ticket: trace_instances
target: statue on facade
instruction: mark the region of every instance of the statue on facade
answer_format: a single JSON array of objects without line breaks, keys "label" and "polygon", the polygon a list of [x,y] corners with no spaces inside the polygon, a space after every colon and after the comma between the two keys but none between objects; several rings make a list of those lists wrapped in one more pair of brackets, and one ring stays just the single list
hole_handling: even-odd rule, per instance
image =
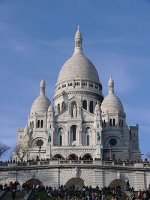
[{"label": "statue on facade", "polygon": [[76,117],[77,115],[77,109],[75,103],[73,106],[73,110],[72,111],[73,117]]},{"label": "statue on facade", "polygon": [[100,134],[98,130],[96,136],[97,141],[100,141]]},{"label": "statue on facade", "polygon": [[49,131],[48,136],[48,144],[52,143],[51,142],[51,135]]}]

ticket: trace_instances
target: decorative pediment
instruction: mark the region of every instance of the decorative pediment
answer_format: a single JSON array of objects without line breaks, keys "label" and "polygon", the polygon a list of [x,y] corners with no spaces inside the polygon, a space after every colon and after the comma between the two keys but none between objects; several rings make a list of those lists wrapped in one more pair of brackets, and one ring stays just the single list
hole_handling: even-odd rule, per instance
[{"label": "decorative pediment", "polygon": [[84,109],[82,109],[82,114],[84,122],[85,121],[94,121],[94,114],[91,113]]},{"label": "decorative pediment", "polygon": [[64,111],[58,114],[57,116],[57,120],[61,121],[65,121],[67,119],[68,115],[68,110],[64,110]]},{"label": "decorative pediment", "polygon": [[76,102],[77,106],[80,107],[81,107],[81,99],[75,96],[74,96],[69,99],[68,100],[68,106],[72,106],[70,105],[74,102]]}]

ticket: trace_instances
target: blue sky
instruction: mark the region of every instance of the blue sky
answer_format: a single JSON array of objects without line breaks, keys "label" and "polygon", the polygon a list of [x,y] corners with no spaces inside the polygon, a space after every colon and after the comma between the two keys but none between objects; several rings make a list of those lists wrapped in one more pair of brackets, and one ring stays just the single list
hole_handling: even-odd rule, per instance
[{"label": "blue sky", "polygon": [[0,0],[0,128],[0,141],[14,147],[17,137],[17,128],[26,126],[27,119],[33,100],[39,95],[39,83],[43,76],[47,85],[46,91],[48,96],[52,101],[54,93],[54,86],[57,80],[57,77],[63,63],[72,55],[74,47],[74,35],[79,23],[83,37],[83,46],[85,55],[91,60],[96,67],[103,85],[103,94],[107,96],[107,82],[111,73],[115,82],[115,90],[122,102],[127,116],[127,121],[128,125],[139,124],[139,135],[141,152],[145,154],[150,151],[149,145],[150,137],[150,88],[149,90],[150,81],[150,0],[59,0],[26,0],[22,1],[18,0]]}]

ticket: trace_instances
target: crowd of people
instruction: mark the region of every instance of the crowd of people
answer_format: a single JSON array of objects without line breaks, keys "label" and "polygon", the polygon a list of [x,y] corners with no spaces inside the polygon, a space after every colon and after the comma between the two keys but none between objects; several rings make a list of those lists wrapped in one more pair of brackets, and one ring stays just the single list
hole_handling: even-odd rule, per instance
[{"label": "crowd of people", "polygon": [[95,188],[90,187],[92,186],[87,187],[85,186],[81,187],[69,186],[63,186],[61,185],[60,187],[56,188],[49,186],[45,187],[37,186],[35,187],[29,186],[32,187],[34,191],[34,195],[32,200],[58,200],[150,200],[150,184],[147,190],[144,190],[134,191],[134,188],[127,184],[127,186],[126,190],[129,191],[128,196],[125,190],[123,193],[120,186],[119,186],[115,188],[105,187],[100,189],[98,186]]},{"label": "crowd of people", "polygon": [[12,200],[15,200],[16,198],[16,194],[23,190],[26,191],[26,194],[31,190],[33,189],[33,185],[29,184],[25,184],[21,185],[18,181],[13,182],[11,181],[8,185],[7,183],[3,185],[1,183],[0,186],[0,192],[3,191],[9,192],[10,191],[12,196]]},{"label": "crowd of people", "polygon": [[15,200],[16,196],[16,192],[22,190],[22,187],[18,181],[13,182],[11,181],[8,185],[7,183],[3,185],[1,183],[0,186],[0,191],[11,191],[12,196],[12,200]]},{"label": "crowd of people", "polygon": [[93,188],[90,186],[77,187],[73,186],[62,186],[62,185],[57,188],[56,188],[49,186],[46,187],[38,185],[34,185],[30,183],[25,183],[21,185],[18,181],[14,181],[16,182],[11,182],[8,184],[3,184],[5,185],[0,184],[0,191],[11,191],[12,195],[12,200],[15,200],[16,196],[16,193],[21,191],[22,190],[26,191],[26,195],[30,191],[32,191],[33,195],[32,196],[32,200],[138,200],[150,200],[150,185],[148,189],[144,191],[145,190],[134,191],[134,188],[130,188],[130,184],[127,184],[127,188],[125,189],[130,192],[127,196],[126,192],[122,192],[121,187],[112,188],[108,187],[100,188],[99,187]]},{"label": "crowd of people", "polygon": [[83,186],[85,187],[65,186],[61,186],[58,188],[48,187],[41,187],[39,186],[38,190],[36,187],[35,192],[35,194],[33,198],[33,200],[45,200],[47,197],[47,199],[64,200],[105,200],[109,198],[109,199],[111,198],[113,200],[126,199],[126,195],[123,193],[122,192],[120,187],[115,188],[113,189],[105,187],[106,188],[101,189],[97,186],[96,188],[88,187]]}]

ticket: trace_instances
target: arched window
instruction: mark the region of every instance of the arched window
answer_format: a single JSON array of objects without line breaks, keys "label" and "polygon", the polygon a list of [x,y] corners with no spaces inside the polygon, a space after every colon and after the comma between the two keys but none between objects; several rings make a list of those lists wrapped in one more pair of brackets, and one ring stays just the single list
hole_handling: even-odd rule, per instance
[{"label": "arched window", "polygon": [[90,137],[90,133],[91,131],[90,127],[87,127],[86,130],[86,144],[88,147],[90,143],[90,139],[89,141]]},{"label": "arched window", "polygon": [[119,119],[119,126],[121,126],[121,119]]},{"label": "arched window", "polygon": [[59,138],[59,146],[62,146],[62,135],[60,135]]},{"label": "arched window", "polygon": [[89,146],[89,135],[87,135],[87,146]]},{"label": "arched window", "polygon": [[37,124],[37,128],[41,127],[40,126],[40,120],[38,120]]},{"label": "arched window", "polygon": [[103,126],[106,127],[106,123],[104,119],[103,124]]},{"label": "arched window", "polygon": [[62,110],[66,109],[65,108],[65,102],[62,102]]},{"label": "arched window", "polygon": [[113,126],[115,126],[115,119],[113,117]]},{"label": "arched window", "polygon": [[71,138],[71,143],[75,141],[76,141],[76,136],[77,126],[76,125],[72,125],[70,129],[70,135],[71,133],[70,140]]},{"label": "arched window", "polygon": [[90,104],[89,109],[90,113],[93,113],[93,101],[90,101]]},{"label": "arched window", "polygon": [[43,120],[41,120],[41,128],[43,128]]},{"label": "arched window", "polygon": [[60,105],[59,103],[57,107],[58,111],[58,115],[60,112]]},{"label": "arched window", "polygon": [[110,119],[110,126],[112,126],[112,119]]},{"label": "arched window", "polygon": [[63,132],[63,128],[61,126],[58,130],[58,146],[62,146]]},{"label": "arched window", "polygon": [[87,109],[87,101],[85,100],[83,100],[83,107],[86,111]]},{"label": "arched window", "polygon": [[121,126],[122,128],[124,125],[124,123],[122,119]]},{"label": "arched window", "polygon": [[119,126],[123,128],[124,124],[124,122],[121,118],[119,121]]},{"label": "arched window", "polygon": [[67,84],[69,85],[67,86],[72,86],[72,82]]},{"label": "arched window", "polygon": [[73,133],[73,141],[76,141],[76,126],[74,126],[72,127]]}]

